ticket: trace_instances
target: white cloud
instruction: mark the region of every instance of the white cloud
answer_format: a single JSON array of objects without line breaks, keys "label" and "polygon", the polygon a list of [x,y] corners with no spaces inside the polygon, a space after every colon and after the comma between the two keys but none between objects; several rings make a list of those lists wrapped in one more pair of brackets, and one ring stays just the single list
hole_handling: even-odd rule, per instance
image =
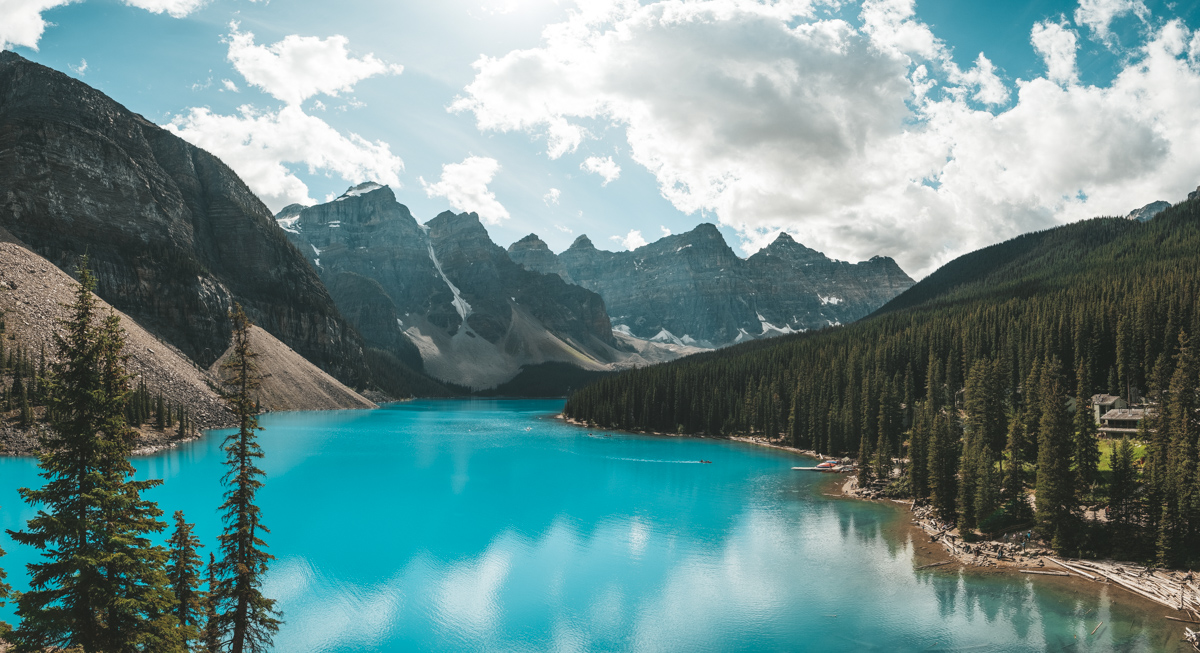
[{"label": "white cloud", "polygon": [[640,230],[632,230],[625,236],[613,236],[609,239],[616,241],[623,247],[628,250],[633,250],[646,245],[647,243]]},{"label": "white cloud", "polygon": [[0,22],[0,49],[8,49],[14,46],[21,46],[36,49],[47,24],[41,14],[48,9],[69,4],[73,0],[0,0],[0,14],[3,18]]},{"label": "white cloud", "polygon": [[568,227],[562,225],[556,224],[555,228],[564,233],[573,234],[573,230]]},{"label": "white cloud", "polygon": [[198,9],[205,4],[205,0],[124,0],[126,5],[143,9],[156,14],[166,13],[175,18],[181,18],[186,16]]},{"label": "white cloud", "polygon": [[1092,34],[1096,39],[1106,43],[1112,43],[1112,35],[1110,29],[1111,24],[1115,19],[1132,13],[1144,22],[1149,18],[1149,11],[1142,0],[1080,0],[1079,5],[1074,13],[1075,22],[1080,25],[1088,27]]},{"label": "white cloud", "polygon": [[487,188],[500,168],[496,159],[484,157],[470,156],[462,162],[443,165],[441,179],[435,183],[428,183],[421,177],[420,181],[429,197],[445,197],[455,210],[463,212],[476,212],[485,221],[491,224],[497,224],[510,217],[509,213],[497,199],[495,194]]},{"label": "white cloud", "polygon": [[613,160],[611,156],[602,158],[594,156],[588,158],[580,165],[580,169],[590,173],[599,174],[603,179],[602,186],[606,186],[613,181],[619,178],[621,169]]},{"label": "white cloud", "polygon": [[222,79],[222,90],[236,93],[240,91],[239,90],[236,84],[232,80],[226,79]]},{"label": "white cloud", "polygon": [[291,35],[270,46],[255,45],[253,32],[240,32],[237,22],[230,24],[228,59],[248,83],[289,104],[298,104],[315,95],[322,94],[333,96],[350,91],[358,81],[377,75],[402,73],[402,66],[385,63],[371,54],[356,59],[347,51],[348,39],[337,34],[324,39]]},{"label": "white cloud", "polygon": [[672,235],[672,231],[668,228],[660,225],[660,229],[662,234],[662,237],[667,237],[671,235]]},{"label": "white cloud", "polygon": [[81,77],[85,76],[88,69],[88,64],[86,59],[81,59],[80,64],[76,65],[68,64],[68,68],[73,72]]},{"label": "white cloud", "polygon": [[[0,0],[0,50],[21,46],[36,50],[47,24],[42,15],[44,11],[83,0]],[[188,15],[204,4],[205,0],[124,0],[127,5],[143,9],[157,14],[166,13],[175,18],[180,18]],[[81,75],[83,71],[75,71]]]},{"label": "white cloud", "polygon": [[227,116],[215,114],[205,108],[195,108],[173,120],[166,128],[188,141],[213,153],[234,169],[253,191],[275,212],[290,203],[313,203],[306,186],[286,165],[293,164],[306,166],[310,173],[323,172],[336,174],[354,183],[367,179],[394,186],[399,186],[399,174],[403,169],[403,161],[391,153],[389,146],[382,142],[370,142],[354,133],[344,136],[324,121],[304,113],[298,106],[287,106],[278,111],[260,111],[248,105],[240,107],[238,115]]},{"label": "white cloud", "polygon": [[[1123,69],[1105,86],[1076,84],[1074,33],[1060,25],[1042,23],[1033,40],[1048,63],[1047,76],[1006,85],[986,57],[976,57],[972,69],[963,72],[907,0],[864,1],[858,22],[812,14],[805,3],[763,4],[752,0],[660,1],[581,4],[566,22],[546,27],[542,45],[476,61],[477,75],[451,108],[473,113],[480,130],[523,131],[547,141],[552,158],[591,138],[623,136],[632,159],[657,177],[661,194],[683,212],[709,211],[742,235],[746,252],[755,250],[781,229],[840,260],[861,260],[876,254],[892,255],[918,277],[954,256],[1024,232],[1096,215],[1120,215],[1156,199],[1179,200],[1200,181],[1200,135],[1189,119],[1200,102],[1200,56],[1200,38],[1179,22],[1165,23],[1136,48],[1122,52]],[[588,133],[603,124],[608,134]]]},{"label": "white cloud", "polygon": [[561,195],[561,191],[556,188],[550,188],[548,192],[543,196],[543,200],[546,205],[558,205]]},{"label": "white cloud", "polygon": [[1047,70],[1047,77],[1052,81],[1068,84],[1074,83],[1078,76],[1076,54],[1078,49],[1076,32],[1063,25],[1047,21],[1035,24],[1031,32],[1031,42],[1035,50],[1044,60]]}]

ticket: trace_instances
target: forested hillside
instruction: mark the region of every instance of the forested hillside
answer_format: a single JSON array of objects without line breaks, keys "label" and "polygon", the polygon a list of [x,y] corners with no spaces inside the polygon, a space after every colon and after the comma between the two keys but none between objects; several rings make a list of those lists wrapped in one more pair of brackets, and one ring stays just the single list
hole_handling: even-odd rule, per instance
[{"label": "forested hillside", "polygon": [[[1200,475],[1196,474],[1199,425],[1196,412],[1200,367],[1191,339],[1200,335],[1200,202],[1189,201],[1167,210],[1148,223],[1116,218],[1096,219],[1022,237],[967,255],[950,263],[866,319],[853,325],[720,351],[607,378],[574,394],[564,410],[569,417],[617,428],[720,435],[758,433],[783,438],[795,446],[827,453],[857,455],[862,462],[861,480],[887,476],[891,492],[931,501],[946,520],[958,522],[961,530],[994,530],[1035,517],[1042,532],[1072,552],[1115,553],[1178,565],[1197,561],[1200,551]],[[1153,411],[1132,442],[1099,444],[1089,402],[1097,392],[1144,398]],[[1107,504],[1110,522],[1103,528],[1080,519],[1084,504]],[[1135,465],[1137,442],[1145,443],[1145,457]],[[1100,451],[1110,459],[1101,470]]]}]

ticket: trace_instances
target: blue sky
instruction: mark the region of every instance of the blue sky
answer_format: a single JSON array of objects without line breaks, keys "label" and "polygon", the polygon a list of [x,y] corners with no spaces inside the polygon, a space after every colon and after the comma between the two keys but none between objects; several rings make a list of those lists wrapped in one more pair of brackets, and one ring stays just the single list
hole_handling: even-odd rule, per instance
[{"label": "blue sky", "polygon": [[584,232],[600,247],[619,248],[716,221],[734,248],[748,254],[783,230],[834,257],[855,260],[885,253],[918,277],[953,256],[1026,231],[1100,214],[1122,214],[1156,199],[1178,201],[1200,182],[1200,155],[1181,110],[1200,100],[1199,2],[1121,0],[965,2],[961,0],[826,2],[822,0],[598,0],[578,5],[568,0],[314,1],[306,0],[86,0],[45,8],[63,0],[0,0],[3,13],[31,19],[0,24],[0,38],[8,49],[88,82],[133,110],[222,156],[274,210],[293,200],[322,201],[367,178],[383,179],[422,221],[448,208],[479,211],[500,245],[535,231],[559,251]]}]

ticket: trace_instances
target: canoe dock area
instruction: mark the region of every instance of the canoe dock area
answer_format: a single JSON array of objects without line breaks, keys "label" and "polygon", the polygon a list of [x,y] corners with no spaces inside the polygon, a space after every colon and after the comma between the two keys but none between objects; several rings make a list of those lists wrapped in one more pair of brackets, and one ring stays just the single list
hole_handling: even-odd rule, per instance
[{"label": "canoe dock area", "polygon": [[803,471],[829,473],[852,473],[855,469],[851,463],[846,465],[840,465],[832,467],[792,467],[792,471]]}]

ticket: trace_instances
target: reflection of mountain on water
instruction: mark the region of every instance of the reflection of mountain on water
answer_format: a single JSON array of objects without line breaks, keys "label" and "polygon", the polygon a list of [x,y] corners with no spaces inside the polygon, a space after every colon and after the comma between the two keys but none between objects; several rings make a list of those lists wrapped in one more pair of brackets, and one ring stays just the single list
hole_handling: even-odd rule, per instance
[{"label": "reflection of mountain on water", "polygon": [[[1093,651],[1152,650],[1161,624],[1089,590],[1080,596],[1040,579],[915,569],[911,543],[889,534],[900,515],[889,505],[827,499],[821,492],[826,476],[792,473],[793,457],[770,450],[720,441],[587,432],[543,417],[561,409],[561,402],[432,401],[401,404],[379,411],[273,414],[264,419],[266,485],[260,496],[271,552],[277,556],[265,585],[288,619],[276,642],[280,650],[856,650],[887,645],[893,650],[1056,650],[1088,635],[1100,619],[1113,627],[1085,640]],[[183,509],[207,544],[220,529],[213,509],[220,491],[219,438],[210,437],[192,447],[137,461],[141,473],[170,479],[153,493],[165,511]],[[0,458],[0,483],[30,483],[33,461]],[[5,541],[7,569],[20,569],[34,554]],[[650,462],[710,459],[711,465]]]}]

